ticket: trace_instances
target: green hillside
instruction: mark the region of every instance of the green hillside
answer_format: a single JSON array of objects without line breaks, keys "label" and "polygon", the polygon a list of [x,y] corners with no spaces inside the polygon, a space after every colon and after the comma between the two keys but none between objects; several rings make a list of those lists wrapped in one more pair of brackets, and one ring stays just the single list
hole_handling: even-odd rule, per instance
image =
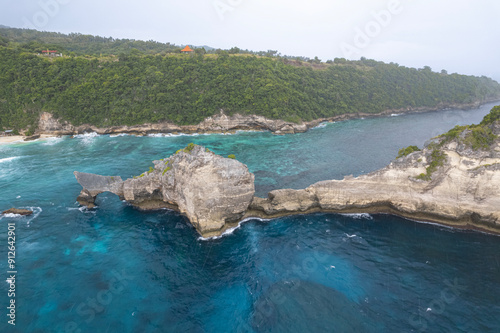
[{"label": "green hillside", "polygon": [[[444,106],[456,103],[469,103],[500,98],[500,84],[488,78],[432,72],[430,68],[416,69],[369,60],[349,61],[342,59],[319,64],[298,61],[277,57],[263,57],[245,54],[230,54],[224,51],[213,54],[187,54],[169,53],[168,49],[154,49],[153,54],[145,54],[137,50],[108,56],[76,56],[65,50],[62,57],[48,57],[37,54],[44,49],[70,50],[44,41],[14,41],[5,35],[0,40],[0,127],[20,129],[36,123],[40,112],[47,111],[76,125],[86,123],[102,126],[124,124],[129,125],[147,122],[169,121],[179,124],[194,124],[222,110],[228,114],[256,114],[276,119],[299,121],[350,113],[379,113],[388,109]],[[91,54],[105,54],[98,46]]]}]

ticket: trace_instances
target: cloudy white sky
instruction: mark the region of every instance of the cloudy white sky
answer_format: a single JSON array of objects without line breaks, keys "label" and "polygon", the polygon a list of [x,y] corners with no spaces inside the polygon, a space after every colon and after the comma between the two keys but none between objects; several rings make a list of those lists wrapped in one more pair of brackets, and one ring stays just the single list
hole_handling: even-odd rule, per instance
[{"label": "cloudy white sky", "polygon": [[464,74],[485,75],[500,81],[500,25],[497,18],[500,13],[500,1],[495,0],[260,0],[86,0],[1,0],[0,24],[16,27],[68,33],[73,32],[119,38],[128,38],[185,44],[206,45],[218,48],[229,48],[234,46],[258,51],[272,49],[288,55],[317,56],[324,61],[338,56],[358,60],[361,56],[418,68],[428,65],[435,71],[443,69]]}]

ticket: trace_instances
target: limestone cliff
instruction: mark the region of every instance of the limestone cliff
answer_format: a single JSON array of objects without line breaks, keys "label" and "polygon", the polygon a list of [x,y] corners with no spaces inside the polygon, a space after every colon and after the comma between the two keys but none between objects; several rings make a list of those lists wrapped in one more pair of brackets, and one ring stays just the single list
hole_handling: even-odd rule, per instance
[{"label": "limestone cliff", "polygon": [[129,126],[123,125],[118,126],[102,127],[86,124],[75,126],[66,121],[57,119],[51,114],[45,111],[41,114],[36,132],[38,134],[55,135],[69,135],[82,134],[86,132],[95,132],[98,134],[118,134],[123,133],[137,135],[144,135],[158,133],[220,133],[233,132],[239,130],[249,130],[270,131],[275,134],[291,134],[303,132],[318,125],[323,122],[332,122],[365,117],[380,117],[395,113],[399,114],[408,113],[415,113],[440,110],[448,108],[466,109],[477,108],[481,105],[478,103],[456,104],[441,104],[435,107],[425,107],[393,109],[389,109],[377,114],[360,113],[350,114],[343,114],[332,117],[315,119],[311,121],[297,123],[276,119],[270,119],[263,116],[255,115],[245,115],[235,114],[230,116],[225,114],[222,109],[218,114],[206,118],[198,124],[194,125],[177,125],[169,122],[149,123]]},{"label": "limestone cliff", "polygon": [[325,118],[319,119],[309,122],[303,122],[299,124],[280,120],[269,119],[263,116],[251,115],[244,116],[237,114],[228,116],[222,112],[216,115],[207,118],[197,125],[185,125],[181,126],[166,122],[155,123],[127,126],[114,126],[103,128],[92,125],[86,125],[74,126],[67,122],[56,119],[51,113],[43,112],[39,120],[38,128],[36,132],[40,134],[59,135],[66,135],[81,134],[87,132],[95,132],[98,134],[116,134],[123,133],[137,135],[144,135],[156,133],[218,133],[233,132],[239,130],[267,130],[277,134],[289,134],[303,132],[310,128],[315,126],[324,121],[330,121],[347,119],[353,116],[345,115],[333,118]]},{"label": "limestone cliff", "polygon": [[100,193],[110,191],[138,208],[145,209],[172,208],[186,215],[189,220],[202,236],[210,236],[222,233],[227,225],[239,221],[246,211],[254,195],[254,176],[245,165],[235,159],[225,158],[215,154],[200,146],[191,144],[164,160],[153,161],[155,167],[137,177],[123,181],[120,177],[108,177],[74,171],[76,178],[83,188],[77,200],[83,205],[94,208],[95,197]]},{"label": "limestone cliff", "polygon": [[332,212],[349,212],[388,213],[395,214],[413,219],[431,221],[462,228],[484,230],[500,234],[500,121],[482,126],[457,128],[444,135],[433,140],[421,151],[416,151],[395,160],[385,168],[356,178],[347,177],[343,180],[333,180],[321,181],[301,190],[286,189],[271,191],[265,199],[255,197],[246,216],[273,217],[284,215],[319,211]]},{"label": "limestone cliff", "polygon": [[92,208],[97,194],[107,191],[113,192],[133,205],[145,209],[169,207],[184,213],[202,236],[220,235],[225,229],[244,218],[251,217],[269,218],[285,215],[323,211],[345,213],[390,213],[413,219],[431,221],[466,229],[478,229],[500,234],[500,106],[496,106],[479,125],[457,127],[430,141],[422,151],[412,146],[401,150],[399,157],[383,169],[355,178],[351,176],[340,180],[321,181],[301,190],[285,189],[271,191],[266,198],[254,197],[254,177],[245,165],[235,160],[218,156],[202,147],[191,144],[165,160],[154,161],[155,167],[138,177],[124,181],[119,177],[107,177],[75,172],[77,180],[84,187],[77,201]]}]

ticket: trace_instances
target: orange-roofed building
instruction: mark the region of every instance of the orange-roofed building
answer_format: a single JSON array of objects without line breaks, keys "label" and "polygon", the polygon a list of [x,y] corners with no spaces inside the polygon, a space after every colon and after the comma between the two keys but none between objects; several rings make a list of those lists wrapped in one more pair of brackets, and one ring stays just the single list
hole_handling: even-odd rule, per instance
[{"label": "orange-roofed building", "polygon": [[188,45],[183,49],[180,51],[183,53],[187,53],[194,52]]}]

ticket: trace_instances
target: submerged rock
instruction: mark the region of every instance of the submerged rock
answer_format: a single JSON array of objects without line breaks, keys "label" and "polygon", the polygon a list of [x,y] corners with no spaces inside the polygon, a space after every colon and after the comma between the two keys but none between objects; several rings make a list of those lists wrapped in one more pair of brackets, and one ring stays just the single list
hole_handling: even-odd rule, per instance
[{"label": "submerged rock", "polygon": [[169,208],[174,209],[186,215],[189,220],[202,236],[206,237],[220,234],[230,225],[241,220],[252,200],[254,193],[254,176],[245,165],[235,159],[225,158],[215,154],[200,146],[192,144],[166,159],[153,161],[154,167],[139,176],[124,181],[118,176],[113,177],[82,173],[75,171],[75,177],[83,188],[77,199],[80,204],[90,207],[95,207],[95,197],[102,192],[112,192],[136,207],[146,210],[150,209]]},{"label": "submerged rock", "polygon": [[335,332],[369,332],[368,326],[373,328],[374,321],[363,311],[363,307],[347,298],[344,294],[336,290],[317,283],[298,279],[289,281],[280,281],[269,287],[259,298],[255,303],[251,324],[256,332]]},{"label": "submerged rock", "polygon": [[33,214],[33,211],[25,209],[10,208],[10,209],[3,211],[2,214],[10,214],[25,215],[29,215]]}]

